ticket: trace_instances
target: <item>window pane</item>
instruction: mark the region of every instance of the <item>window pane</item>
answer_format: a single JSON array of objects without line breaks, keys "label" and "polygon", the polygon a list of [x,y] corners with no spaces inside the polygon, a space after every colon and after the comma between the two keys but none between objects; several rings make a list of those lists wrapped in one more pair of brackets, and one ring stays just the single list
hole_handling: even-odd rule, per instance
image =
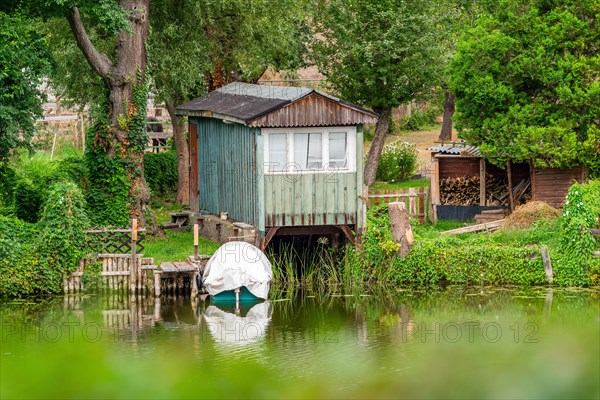
[{"label": "window pane", "polygon": [[346,150],[347,146],[347,136],[346,132],[330,132],[329,137],[329,167],[334,168],[343,168],[347,167],[347,154]]},{"label": "window pane", "polygon": [[294,169],[307,170],[308,153],[309,133],[295,133],[294,136]]},{"label": "window pane", "polygon": [[302,170],[313,169],[318,169],[322,168],[322,133],[296,133],[294,136],[294,159],[295,167]]},{"label": "window pane", "polygon": [[287,161],[287,134],[282,133],[282,134],[276,133],[278,134],[269,134],[269,171],[283,171],[286,165]]},{"label": "window pane", "polygon": [[309,133],[308,154],[308,160],[307,165],[308,169],[318,169],[322,168],[322,137],[321,133]]}]

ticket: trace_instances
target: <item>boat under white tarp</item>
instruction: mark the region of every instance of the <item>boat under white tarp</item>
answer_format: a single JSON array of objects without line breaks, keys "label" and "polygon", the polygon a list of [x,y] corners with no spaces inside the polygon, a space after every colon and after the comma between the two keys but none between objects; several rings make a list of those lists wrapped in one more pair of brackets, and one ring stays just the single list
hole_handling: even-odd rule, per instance
[{"label": "boat under white tarp", "polygon": [[203,285],[211,296],[215,296],[223,292],[246,288],[252,295],[262,299],[267,299],[272,277],[272,269],[271,264],[262,251],[253,245],[245,242],[228,242],[219,248],[206,264],[203,275]]}]

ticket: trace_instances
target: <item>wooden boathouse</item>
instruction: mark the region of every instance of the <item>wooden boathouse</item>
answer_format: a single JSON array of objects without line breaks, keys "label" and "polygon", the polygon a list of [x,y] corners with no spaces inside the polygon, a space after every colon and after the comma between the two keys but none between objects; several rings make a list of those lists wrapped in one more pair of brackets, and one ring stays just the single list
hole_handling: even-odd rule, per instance
[{"label": "wooden boathouse", "polygon": [[252,226],[256,232],[256,242],[264,248],[275,235],[340,234],[354,242],[354,234],[364,226],[363,204],[363,124],[377,122],[378,114],[325,93],[308,88],[233,83],[177,107],[177,114],[188,117],[190,146],[190,203],[192,211],[226,216],[230,220]]}]

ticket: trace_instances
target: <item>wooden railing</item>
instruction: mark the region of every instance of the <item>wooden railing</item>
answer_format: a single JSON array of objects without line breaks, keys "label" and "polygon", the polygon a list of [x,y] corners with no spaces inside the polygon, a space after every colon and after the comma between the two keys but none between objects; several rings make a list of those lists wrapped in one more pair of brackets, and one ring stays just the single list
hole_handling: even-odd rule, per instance
[{"label": "wooden railing", "polygon": [[408,211],[411,217],[419,218],[418,219],[421,224],[428,218],[430,214],[429,212],[431,199],[430,192],[430,188],[421,188],[396,189],[390,190],[373,190],[369,192],[367,206],[369,207],[401,201],[405,203]]}]

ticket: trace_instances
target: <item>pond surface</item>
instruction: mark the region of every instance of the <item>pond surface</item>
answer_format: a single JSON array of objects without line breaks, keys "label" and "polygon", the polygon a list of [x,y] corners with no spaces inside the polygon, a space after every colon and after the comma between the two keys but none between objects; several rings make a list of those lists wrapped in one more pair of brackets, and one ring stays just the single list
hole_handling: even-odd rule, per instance
[{"label": "pond surface", "polygon": [[344,292],[278,291],[269,302],[235,309],[186,298],[138,299],[126,297],[95,295],[0,303],[1,321],[0,398],[196,398],[200,397],[251,398],[401,398],[600,398],[600,292],[591,290],[568,290],[471,287],[450,287],[427,290],[362,288]]}]

